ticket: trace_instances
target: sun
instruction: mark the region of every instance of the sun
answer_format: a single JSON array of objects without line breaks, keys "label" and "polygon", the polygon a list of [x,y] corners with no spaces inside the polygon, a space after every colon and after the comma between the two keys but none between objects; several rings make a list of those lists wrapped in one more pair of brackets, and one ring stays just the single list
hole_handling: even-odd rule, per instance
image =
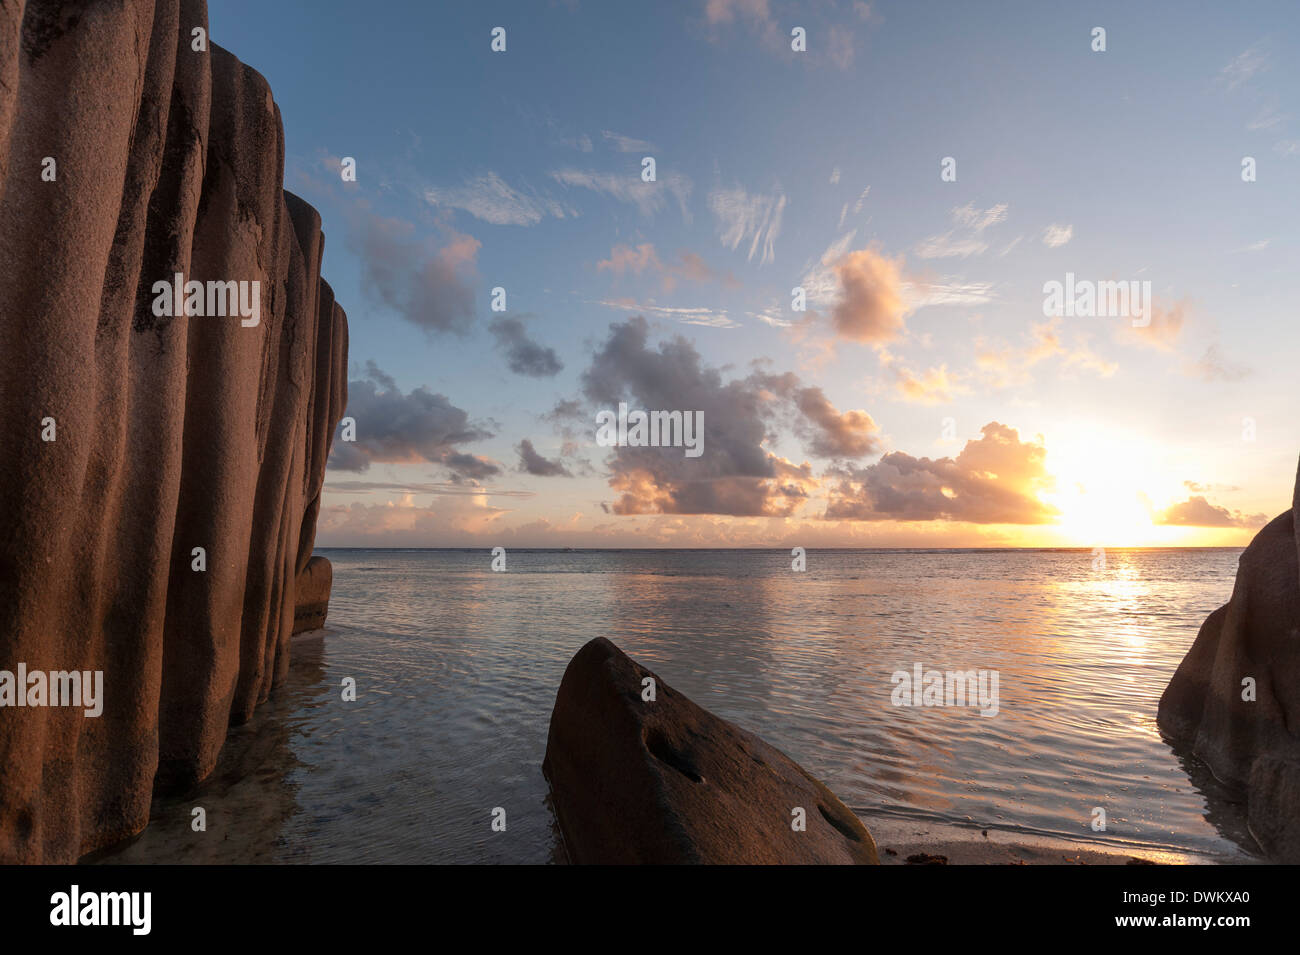
[{"label": "sun", "polygon": [[1153,491],[1167,483],[1148,442],[1134,435],[1095,426],[1074,426],[1062,429],[1047,442],[1046,470],[1055,478],[1055,489],[1041,494],[1041,498],[1061,513],[1057,525],[1062,534],[1076,546],[1126,547],[1169,543],[1170,530],[1154,523]]}]

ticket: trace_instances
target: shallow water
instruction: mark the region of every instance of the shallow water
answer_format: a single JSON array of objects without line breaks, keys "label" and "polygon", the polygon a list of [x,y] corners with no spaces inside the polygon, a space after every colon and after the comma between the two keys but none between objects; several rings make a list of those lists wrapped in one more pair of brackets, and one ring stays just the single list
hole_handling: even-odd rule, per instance
[{"label": "shallow water", "polygon": [[[1110,551],[1102,571],[1087,551],[813,551],[799,574],[785,551],[509,551],[507,572],[492,573],[487,551],[321,550],[335,565],[327,638],[296,643],[291,679],[249,725],[233,732],[216,773],[196,795],[157,801],[149,830],[104,861],[549,862],[558,842],[541,770],[551,706],[567,661],[590,638],[605,635],[672,686],[786,751],[864,816],[893,816],[931,826],[970,826],[1244,862],[1254,851],[1234,796],[1163,742],[1155,724],[1156,703],[1205,616],[1230,596],[1239,550]],[[891,674],[918,664],[940,670],[997,670],[998,714],[987,718],[970,708],[893,706]],[[343,702],[339,685],[349,676],[357,681],[356,702]],[[506,809],[506,832],[491,831],[493,808]],[[207,832],[191,831],[192,809],[207,813]],[[1106,810],[1106,832],[1091,830],[1096,806]]]}]

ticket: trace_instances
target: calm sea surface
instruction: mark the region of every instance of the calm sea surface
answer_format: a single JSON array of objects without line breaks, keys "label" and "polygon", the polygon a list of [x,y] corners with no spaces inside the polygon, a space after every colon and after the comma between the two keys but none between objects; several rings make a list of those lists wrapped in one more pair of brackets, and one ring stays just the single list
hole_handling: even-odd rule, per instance
[{"label": "calm sea surface", "polygon": [[[158,802],[148,831],[106,861],[481,862],[546,863],[558,845],[541,768],[553,699],[568,660],[588,639],[603,635],[705,707],[757,733],[804,765],[858,812],[936,827],[966,826],[1248,861],[1254,852],[1234,796],[1162,741],[1155,722],[1157,700],[1206,615],[1230,596],[1239,550],[1110,551],[1102,571],[1087,551],[812,551],[798,574],[787,551],[509,551],[507,572],[492,572],[487,551],[320,550],[335,566],[327,638],[295,644],[292,678],[248,726],[233,731],[216,774],[195,795]],[[943,670],[995,669],[1000,674],[998,715],[987,719],[972,709],[891,706],[891,674],[917,664]],[[506,809],[507,831],[491,832],[492,808]],[[1094,806],[1106,809],[1107,832],[1091,831]],[[193,808],[205,808],[207,832],[192,831]],[[356,680],[356,702],[340,699],[345,678]]]}]

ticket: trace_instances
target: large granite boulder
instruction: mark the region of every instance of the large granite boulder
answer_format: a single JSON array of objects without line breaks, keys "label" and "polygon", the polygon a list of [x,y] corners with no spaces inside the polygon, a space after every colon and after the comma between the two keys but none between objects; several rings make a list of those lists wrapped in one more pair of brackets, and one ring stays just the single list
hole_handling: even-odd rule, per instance
[{"label": "large granite boulder", "polygon": [[[0,711],[0,862],[67,862],[138,832],[146,824],[153,791],[193,786],[211,772],[230,724],[245,721],[286,672],[295,608],[294,585],[310,558],[326,456],[346,399],[347,319],[320,274],[323,239],[317,212],[282,189],[284,144],[279,113],[265,79],[214,44],[196,50],[194,29],[208,27],[204,0],[0,0],[0,373],[0,669],[103,671],[103,714],[93,718],[72,707],[27,707]],[[260,317],[164,313],[153,286],[179,273],[187,281],[260,283]]]},{"label": "large granite boulder", "polygon": [[1300,502],[1300,476],[1292,508],[1264,526],[1241,556],[1231,600],[1209,615],[1159,701],[1158,724],[1171,740],[1205,762],[1217,778],[1243,787],[1248,799],[1248,823],[1253,834],[1270,857],[1300,863],[1300,545],[1296,517]]},{"label": "large granite boulder", "polygon": [[[878,864],[875,843],[866,828],[832,792],[784,754],[752,734],[702,708],[626,656],[608,639],[594,638],[569,663],[556,698],[543,767],[569,859],[574,863],[615,864],[719,863],[746,864]],[[653,680],[654,701],[646,700],[646,679]],[[794,827],[801,814],[806,826],[801,832]]]},{"label": "large granite boulder", "polygon": [[311,557],[306,566],[298,575],[295,582],[295,606],[293,634],[323,628],[327,615],[329,598],[332,585],[332,565],[328,559],[318,555]]}]

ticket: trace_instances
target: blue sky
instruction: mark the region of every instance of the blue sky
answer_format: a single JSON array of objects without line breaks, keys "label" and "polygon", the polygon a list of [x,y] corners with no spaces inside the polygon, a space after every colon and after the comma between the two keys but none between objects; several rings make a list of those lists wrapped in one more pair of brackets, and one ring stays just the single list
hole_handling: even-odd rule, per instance
[{"label": "blue sky", "polygon": [[[333,458],[320,532],[321,544],[633,546],[668,545],[1240,544],[1289,503],[1295,462],[1297,210],[1300,206],[1300,9],[1293,4],[943,4],[702,0],[674,3],[217,2],[210,4],[211,36],[268,78],[285,122],[287,186],[321,210],[327,237],[324,272],[349,316],[358,444]],[[691,465],[678,452],[596,447],[593,411],[622,395],[634,404],[688,398],[705,407],[705,456]],[[1070,273],[1089,280],[1151,281],[1156,320],[1139,334],[1123,318],[1047,318],[1042,285]],[[791,311],[792,287],[809,289],[809,311]],[[491,312],[490,290],[506,288],[508,311]],[[642,157],[655,157],[657,182],[641,183]],[[357,182],[339,176],[343,156],[357,159]],[[805,28],[807,51],[790,50],[792,28]],[[941,181],[942,158],[956,159],[957,181]],[[506,28],[506,52],[489,49],[496,26]],[[1257,180],[1242,182],[1242,157],[1254,157]],[[1093,51],[1093,27],[1106,29],[1106,51]],[[519,448],[527,439],[536,455],[530,473]]]}]

